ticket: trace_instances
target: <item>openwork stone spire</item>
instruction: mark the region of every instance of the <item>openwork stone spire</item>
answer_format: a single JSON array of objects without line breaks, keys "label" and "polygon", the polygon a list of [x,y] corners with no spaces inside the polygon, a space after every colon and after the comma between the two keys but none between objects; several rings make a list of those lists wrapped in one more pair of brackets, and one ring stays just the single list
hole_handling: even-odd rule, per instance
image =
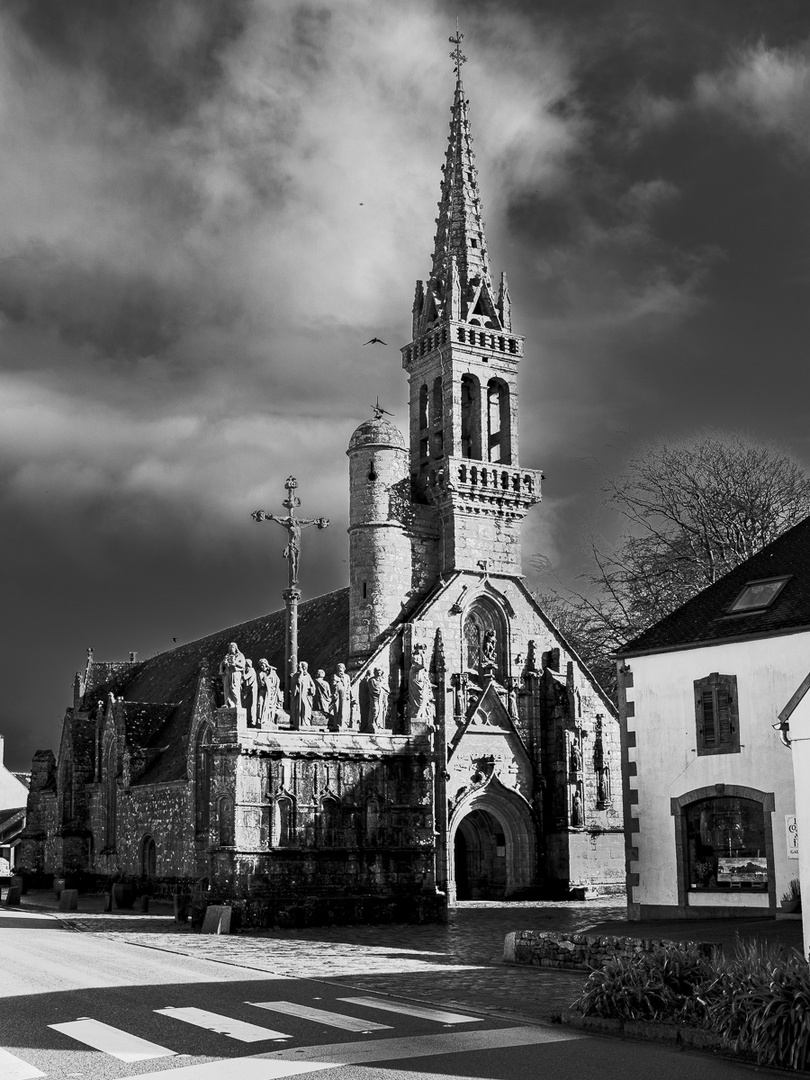
[{"label": "openwork stone spire", "polygon": [[437,321],[469,321],[495,329],[509,329],[509,299],[504,280],[497,296],[493,292],[482,213],[482,206],[473,152],[467,101],[461,76],[461,66],[466,60],[461,51],[462,34],[458,31],[449,40],[455,46],[451,55],[455,65],[456,83],[442,183],[431,273],[426,284],[418,282],[414,308],[414,337]]}]

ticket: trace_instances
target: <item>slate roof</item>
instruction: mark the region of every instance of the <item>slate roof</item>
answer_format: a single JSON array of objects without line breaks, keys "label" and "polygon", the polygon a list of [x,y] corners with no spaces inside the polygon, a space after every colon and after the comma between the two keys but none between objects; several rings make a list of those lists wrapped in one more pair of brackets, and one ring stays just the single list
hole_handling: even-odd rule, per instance
[{"label": "slate roof", "polygon": [[26,807],[13,808],[0,810],[0,842],[8,842],[16,837],[22,830],[24,826],[26,817]]},{"label": "slate roof", "polygon": [[[623,657],[709,645],[734,640],[778,635],[810,628],[810,515],[802,521],[712,585],[619,649],[618,656]],[[769,607],[763,610],[729,615],[728,610],[748,582],[789,575],[790,579]]]},{"label": "slate roof", "polygon": [[[256,666],[262,657],[283,672],[285,644],[285,611],[280,610],[223,630],[157,655],[132,666],[126,673],[118,673],[103,689],[125,698],[125,715],[140,718],[160,715],[159,705],[169,714],[149,739],[147,746],[164,750],[136,782],[142,784],[183,780],[186,775],[186,748],[201,663],[207,662],[211,677],[217,676],[219,665],[232,640]],[[347,662],[349,646],[349,589],[345,588],[301,603],[298,610],[299,658],[308,662],[312,672],[321,668],[331,673],[339,662]],[[95,682],[94,695],[101,688]]]}]

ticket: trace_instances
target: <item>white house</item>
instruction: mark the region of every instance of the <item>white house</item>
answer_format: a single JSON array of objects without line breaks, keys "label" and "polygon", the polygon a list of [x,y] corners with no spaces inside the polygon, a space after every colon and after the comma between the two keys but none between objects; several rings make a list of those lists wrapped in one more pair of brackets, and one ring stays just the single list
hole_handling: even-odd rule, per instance
[{"label": "white house", "polygon": [[14,856],[19,836],[25,824],[28,787],[16,774],[6,768],[4,764],[4,738],[0,734],[0,876],[5,873],[14,866]]},{"label": "white house", "polygon": [[[789,701],[779,715],[780,725],[779,729],[783,742],[790,747],[792,760],[796,803],[797,836],[810,837],[810,694],[810,674],[807,674]],[[804,951],[806,957],[810,948],[810,896],[805,898],[802,911]],[[810,883],[810,851],[806,842],[803,848],[799,845],[800,880]]]},{"label": "white house", "polygon": [[[800,877],[798,835],[793,760],[779,727],[779,715],[806,678],[810,664],[810,521],[809,517],[739,567],[623,647],[619,655],[619,690],[626,815],[628,912],[631,919],[774,914],[792,878]],[[806,807],[804,836],[810,836],[810,807]],[[804,799],[810,798],[810,784],[804,783]],[[806,724],[810,736],[810,697]]]}]

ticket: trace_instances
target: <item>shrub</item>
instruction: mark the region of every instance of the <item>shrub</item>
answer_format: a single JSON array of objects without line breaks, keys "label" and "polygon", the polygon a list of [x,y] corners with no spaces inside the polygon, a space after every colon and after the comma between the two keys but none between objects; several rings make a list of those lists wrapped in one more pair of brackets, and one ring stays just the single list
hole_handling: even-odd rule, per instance
[{"label": "shrub", "polygon": [[735,1050],[754,1054],[758,1064],[801,1070],[810,1066],[810,965],[796,950],[780,950],[754,943],[744,945],[738,941],[732,955],[720,963],[713,979],[705,986],[708,1023],[713,1030],[724,1037]]},{"label": "shrub", "polygon": [[694,945],[687,943],[681,946],[660,946],[649,952],[639,953],[632,957],[618,957],[606,963],[603,969],[592,972],[581,995],[570,1007],[584,1014],[618,1019],[697,1024],[704,1022],[706,1006],[696,991],[711,977],[714,961]]}]

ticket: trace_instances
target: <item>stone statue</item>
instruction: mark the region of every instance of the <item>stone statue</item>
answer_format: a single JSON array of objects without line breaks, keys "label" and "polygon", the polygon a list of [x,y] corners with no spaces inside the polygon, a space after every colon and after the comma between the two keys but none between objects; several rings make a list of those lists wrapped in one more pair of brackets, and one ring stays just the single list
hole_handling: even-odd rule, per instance
[{"label": "stone statue", "polygon": [[257,712],[258,685],[256,672],[250,659],[246,659],[242,680],[241,695],[242,704],[247,714],[247,727],[258,727]]},{"label": "stone statue", "polygon": [[311,723],[312,712],[315,693],[315,683],[308,671],[308,663],[302,660],[298,665],[298,671],[293,675],[291,699],[291,727],[296,731],[303,726]]},{"label": "stone statue", "polygon": [[583,823],[582,816],[582,799],[579,791],[575,791],[572,798],[571,819],[571,825],[574,827],[581,827]]},{"label": "stone statue", "polygon": [[426,666],[426,648],[424,644],[418,644],[414,647],[408,681],[408,700],[409,716],[411,723],[420,722],[427,724],[432,723],[434,716],[434,702],[433,689]]},{"label": "stone statue", "polygon": [[318,669],[314,680],[315,686],[314,709],[329,716],[332,708],[332,691],[323,669]]},{"label": "stone statue", "polygon": [[245,667],[245,658],[234,641],[228,645],[228,650],[219,667],[219,673],[222,678],[222,683],[225,707],[232,708],[241,707],[241,689],[243,674]]},{"label": "stone statue", "polygon": [[267,659],[263,658],[259,662],[259,669],[257,677],[258,689],[257,716],[257,722],[260,727],[265,723],[275,723],[280,706],[280,681],[276,668],[270,665]]},{"label": "stone statue", "polygon": [[480,650],[480,666],[482,676],[488,675],[493,676],[498,666],[497,643],[497,637],[494,629],[490,629],[485,632]]},{"label": "stone statue", "polygon": [[582,768],[582,760],[578,744],[575,742],[571,745],[570,758],[570,770],[573,772],[580,772]]},{"label": "stone statue", "polygon": [[389,696],[388,682],[382,668],[376,668],[366,676],[367,706],[364,730],[369,732],[384,728],[387,716]]},{"label": "stone statue", "polygon": [[351,679],[347,673],[345,664],[339,663],[332,678],[332,708],[330,717],[329,730],[335,730],[351,727],[352,700]]}]

